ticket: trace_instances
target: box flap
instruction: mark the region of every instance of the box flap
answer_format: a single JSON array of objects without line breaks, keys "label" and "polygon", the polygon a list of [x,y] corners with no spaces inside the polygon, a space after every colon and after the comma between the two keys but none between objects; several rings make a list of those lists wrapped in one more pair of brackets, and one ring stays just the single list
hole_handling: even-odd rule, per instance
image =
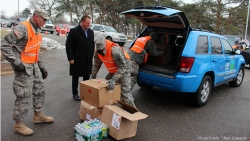
[{"label": "box flap", "polygon": [[99,89],[106,87],[107,87],[107,83],[106,85],[107,80],[103,79],[89,79],[91,80],[82,81],[81,83],[85,84],[86,85],[90,86],[94,88]]},{"label": "box flap", "polygon": [[122,108],[114,105],[104,105],[106,106],[113,111],[119,115],[131,121],[135,121],[147,118],[149,116],[145,114],[138,111],[138,109],[135,113],[131,114],[133,113],[130,113],[124,109],[122,109],[123,107]]},{"label": "box flap", "polygon": [[132,114],[139,111],[138,109],[124,102],[117,100],[118,103],[122,105],[123,109],[124,109],[130,113]]},{"label": "box flap", "polygon": [[[108,80],[102,78],[98,78],[96,79],[92,79],[80,82],[86,85],[90,86],[94,88],[100,89],[108,86],[107,85]],[[119,85],[117,82],[116,85]]]},{"label": "box flap", "polygon": [[81,104],[86,108],[92,110],[95,108],[97,108],[93,106],[84,101],[81,101]]}]

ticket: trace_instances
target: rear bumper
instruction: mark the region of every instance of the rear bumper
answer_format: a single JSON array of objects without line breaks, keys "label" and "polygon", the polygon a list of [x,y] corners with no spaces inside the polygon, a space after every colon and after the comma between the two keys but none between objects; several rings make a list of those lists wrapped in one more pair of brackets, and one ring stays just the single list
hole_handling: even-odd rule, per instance
[{"label": "rear bumper", "polygon": [[113,42],[118,43],[126,43],[127,39],[117,38],[113,38]]},{"label": "rear bumper", "polygon": [[153,86],[162,88],[178,92],[196,92],[200,84],[201,79],[200,78],[201,76],[194,75],[180,74],[179,74],[174,77],[167,77],[159,76],[142,72],[139,72],[138,77],[138,81],[144,83],[148,84]]}]

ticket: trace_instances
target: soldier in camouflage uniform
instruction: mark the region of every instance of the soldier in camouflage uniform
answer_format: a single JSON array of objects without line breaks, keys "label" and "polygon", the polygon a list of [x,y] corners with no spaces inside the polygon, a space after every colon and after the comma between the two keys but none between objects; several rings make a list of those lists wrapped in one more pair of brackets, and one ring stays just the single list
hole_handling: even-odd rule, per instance
[{"label": "soldier in camouflage uniform", "polygon": [[113,90],[115,86],[116,81],[117,82],[121,84],[121,101],[122,101],[131,105],[135,107],[134,100],[134,99],[131,93],[131,84],[130,86],[131,80],[131,72],[130,68],[131,66],[129,58],[130,58],[128,54],[118,45],[110,41],[105,39],[104,35],[100,33],[100,34],[95,37],[96,51],[94,55],[94,62],[92,70],[91,79],[95,79],[98,72],[103,62],[109,72],[106,77],[107,80],[109,80],[107,84],[108,84],[107,88],[110,90]]},{"label": "soldier in camouflage uniform", "polygon": [[33,103],[34,115],[33,119],[34,123],[49,122],[53,122],[54,118],[46,116],[41,113],[42,108],[44,105],[45,94],[44,81],[48,74],[43,63],[42,58],[40,52],[40,47],[42,39],[40,32],[40,27],[44,25],[46,20],[50,18],[44,10],[38,9],[33,12],[33,17],[28,21],[23,22],[18,25],[4,37],[1,41],[1,51],[4,56],[6,60],[10,62],[14,71],[15,76],[13,84],[13,89],[16,96],[15,105],[13,113],[13,118],[15,122],[14,127],[14,131],[23,135],[29,135],[33,134],[33,130],[25,126],[22,122],[28,111],[30,99],[32,94]]},{"label": "soldier in camouflage uniform", "polygon": [[[142,64],[145,58],[146,54],[148,54],[148,53],[153,56],[159,56],[165,53],[163,52],[165,51],[158,51],[155,46],[154,43],[154,41],[156,41],[158,37],[157,33],[155,32],[153,32],[149,35],[151,36],[145,36],[148,37],[148,40],[141,40],[145,42],[140,44],[137,45],[137,44],[141,38],[146,38],[144,37],[138,38],[134,44],[130,49],[128,52],[128,53],[131,58],[131,78],[131,90],[132,90],[137,81],[137,77],[139,69],[139,65]],[[133,50],[131,50],[135,48],[140,49],[138,50],[140,51],[136,52]]]}]

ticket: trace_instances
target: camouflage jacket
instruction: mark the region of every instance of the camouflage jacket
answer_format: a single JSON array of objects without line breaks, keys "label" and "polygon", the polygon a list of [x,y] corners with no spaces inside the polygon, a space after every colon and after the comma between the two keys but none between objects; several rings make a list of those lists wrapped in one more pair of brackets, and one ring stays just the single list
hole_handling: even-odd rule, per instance
[{"label": "camouflage jacket", "polygon": [[[151,40],[149,40],[146,44],[144,48],[144,50],[148,53],[153,56],[159,56],[163,54],[165,52],[163,51],[158,51],[155,46],[154,42]],[[129,50],[128,53],[130,55],[131,59],[135,61],[139,64],[141,64],[143,62],[145,55],[146,54],[142,51],[141,53],[137,53],[131,50]]]},{"label": "camouflage jacket", "polygon": [[[10,62],[13,68],[21,63],[25,66],[25,70],[28,75],[32,75],[34,68],[37,69],[37,67],[36,63],[32,64],[29,64],[22,62],[20,55],[21,53],[24,49],[28,41],[28,32],[26,26],[22,24],[19,24],[11,31],[1,40],[1,51],[6,60]],[[39,67],[40,68],[44,68],[43,62],[42,59],[40,51],[39,54],[39,58],[37,63]],[[38,28],[31,22],[34,30],[36,34],[41,31],[40,30],[39,28]]]},{"label": "camouflage jacket", "polygon": [[[116,73],[114,74],[113,79],[116,81],[121,78],[126,71],[128,68],[129,70],[129,60],[126,58],[125,57],[123,50],[120,46],[115,46],[111,48],[112,54],[113,59],[116,64],[118,69]],[[94,62],[92,70],[92,76],[93,74],[95,75],[97,74],[100,68],[103,63],[99,58],[97,53],[95,51],[94,58]]]}]

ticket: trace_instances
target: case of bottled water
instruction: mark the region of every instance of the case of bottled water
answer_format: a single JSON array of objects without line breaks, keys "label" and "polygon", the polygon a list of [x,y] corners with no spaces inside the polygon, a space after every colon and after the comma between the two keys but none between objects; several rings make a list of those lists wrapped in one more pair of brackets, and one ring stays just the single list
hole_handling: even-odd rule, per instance
[{"label": "case of bottled water", "polygon": [[101,140],[108,137],[108,129],[107,125],[102,122],[97,118],[94,119],[92,121],[92,119],[88,121],[84,121],[83,123],[78,123],[74,128],[74,134],[75,138],[79,141],[103,141]]}]

